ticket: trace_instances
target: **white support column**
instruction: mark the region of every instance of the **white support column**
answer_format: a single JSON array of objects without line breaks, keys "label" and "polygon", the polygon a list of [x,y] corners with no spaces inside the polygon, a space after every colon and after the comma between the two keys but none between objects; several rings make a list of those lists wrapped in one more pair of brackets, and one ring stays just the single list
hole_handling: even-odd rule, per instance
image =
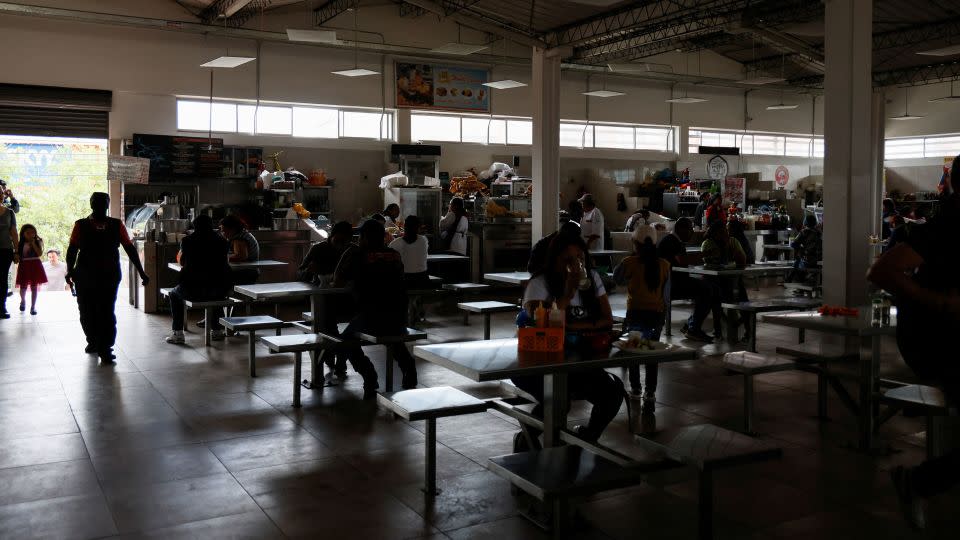
[{"label": "white support column", "polygon": [[559,196],[559,141],[560,119],[559,109],[560,93],[561,55],[559,51],[552,49],[548,50],[534,47],[532,58],[532,99],[534,103],[533,111],[532,164],[533,185],[532,208],[532,239],[533,243],[558,229]]},{"label": "white support column", "polygon": [[877,102],[872,89],[872,0],[826,0],[826,34],[825,43],[826,71],[824,87],[825,122],[823,280],[825,304],[855,306],[866,304],[867,284],[865,276],[871,260],[868,238],[876,229],[879,218],[879,186],[881,180],[876,166],[878,156],[882,159],[882,146],[878,154],[877,145],[882,144],[883,116],[882,101]]}]

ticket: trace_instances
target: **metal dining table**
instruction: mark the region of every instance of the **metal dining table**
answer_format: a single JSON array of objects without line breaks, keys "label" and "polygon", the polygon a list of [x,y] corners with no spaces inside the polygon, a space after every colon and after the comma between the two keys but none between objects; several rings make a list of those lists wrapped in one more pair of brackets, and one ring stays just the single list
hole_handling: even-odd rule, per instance
[{"label": "metal dining table", "polygon": [[461,255],[446,253],[436,253],[432,254],[427,254],[427,263],[434,262],[461,261],[469,260],[469,257],[465,255]]},{"label": "metal dining table", "polygon": [[301,282],[283,282],[279,283],[273,283],[238,285],[233,288],[236,293],[250,298],[256,301],[261,301],[298,298],[309,298],[312,316],[311,327],[314,333],[321,330],[320,325],[323,319],[321,315],[323,311],[322,299],[329,295],[344,294],[350,292],[350,288],[340,287],[327,287]]},{"label": "metal dining table", "polygon": [[[228,263],[232,269],[240,269],[255,268],[259,269],[282,266],[285,266],[291,263],[274,260],[259,260],[257,261],[235,262]],[[182,271],[182,264],[175,262],[171,262],[166,266],[172,270],[178,272]]]},{"label": "metal dining table", "polygon": [[522,376],[544,376],[544,446],[550,447],[560,445],[560,432],[565,428],[567,421],[567,383],[569,374],[585,370],[635,366],[697,359],[696,351],[679,345],[663,344],[664,349],[649,351],[624,351],[614,348],[610,352],[589,356],[570,354],[519,352],[517,338],[414,346],[414,355],[418,358],[444,367],[477,382],[505,380]]},{"label": "metal dining table", "polygon": [[858,417],[859,449],[865,451],[875,450],[873,436],[879,420],[879,406],[881,350],[881,344],[883,336],[896,336],[896,310],[892,309],[890,325],[872,325],[872,311],[870,307],[861,307],[857,317],[831,316],[824,316],[816,312],[799,312],[761,315],[761,320],[765,323],[798,329],[802,331],[811,331],[851,338],[856,338],[862,342],[869,342],[869,352],[865,354],[860,346],[859,385],[859,401],[856,412]]},{"label": "metal dining table", "polygon": [[758,263],[741,268],[721,268],[701,265],[685,267],[672,267],[673,272],[695,275],[719,277],[735,277],[756,276],[792,270],[792,263],[788,262],[768,262],[766,263]]},{"label": "metal dining table", "polygon": [[490,281],[514,285],[525,286],[527,282],[531,279],[531,275],[529,272],[521,271],[516,272],[496,273],[487,273],[483,274],[483,279],[486,281]]}]

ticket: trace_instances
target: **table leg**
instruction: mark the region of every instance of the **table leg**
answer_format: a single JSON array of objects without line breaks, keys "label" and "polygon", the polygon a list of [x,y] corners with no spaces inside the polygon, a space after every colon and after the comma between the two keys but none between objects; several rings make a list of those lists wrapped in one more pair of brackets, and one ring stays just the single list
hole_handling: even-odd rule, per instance
[{"label": "table leg", "polygon": [[666,302],[665,325],[665,336],[672,336],[672,300],[668,298]]},{"label": "table leg", "polygon": [[393,366],[394,360],[392,351],[390,345],[385,345],[385,355],[386,359],[385,366],[385,392],[392,392],[393,386]]},{"label": "table leg", "polygon": [[560,432],[566,425],[567,389],[567,373],[557,373],[544,376],[544,399],[543,403],[544,411],[544,447],[553,447],[560,445]]},{"label": "table leg", "polygon": [[702,540],[711,540],[713,537],[713,484],[712,473],[709,471],[703,471],[698,476],[699,506],[698,510],[699,514],[698,520],[699,538]]},{"label": "table leg", "polygon": [[425,466],[424,491],[426,495],[432,497],[439,493],[436,486],[436,418],[428,418],[426,422]]},{"label": "table leg", "polygon": [[211,337],[212,317],[210,308],[206,308],[204,311],[204,320],[205,324],[204,333],[204,346],[211,346]]},{"label": "table leg", "polygon": [[302,353],[298,351],[294,353],[295,355],[294,359],[295,361],[293,381],[293,402],[292,406],[295,408],[301,408],[301,386],[302,364]]},{"label": "table leg", "polygon": [[879,338],[872,338],[871,343],[870,357],[860,359],[859,388],[859,428],[860,434],[859,448],[864,451],[872,450],[874,419],[874,410],[875,372],[874,363],[879,364]]},{"label": "table leg", "polygon": [[249,373],[250,377],[256,377],[255,358],[256,332],[253,329],[249,332],[248,355]]},{"label": "table leg", "polygon": [[484,325],[483,340],[489,340],[490,338],[491,313],[484,313]]},{"label": "table leg", "polygon": [[750,333],[749,338],[749,351],[755,353],[757,352],[757,313],[752,312],[747,314],[748,320],[748,327],[747,331]]}]

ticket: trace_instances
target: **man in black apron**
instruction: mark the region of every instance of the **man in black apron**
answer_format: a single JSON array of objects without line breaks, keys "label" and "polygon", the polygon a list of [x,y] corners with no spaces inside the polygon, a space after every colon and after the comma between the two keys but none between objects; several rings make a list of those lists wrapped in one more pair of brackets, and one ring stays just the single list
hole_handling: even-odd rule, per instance
[{"label": "man in black apron", "polygon": [[112,350],[116,336],[115,303],[121,278],[120,260],[118,250],[121,245],[133,263],[144,285],[149,282],[135,248],[129,238],[126,228],[121,220],[107,216],[110,199],[107,193],[95,192],[90,197],[91,215],[75,222],[67,252],[67,270],[66,279],[68,284],[75,284],[81,323],[87,342],[86,353],[98,355],[104,364],[112,364],[115,357]]}]

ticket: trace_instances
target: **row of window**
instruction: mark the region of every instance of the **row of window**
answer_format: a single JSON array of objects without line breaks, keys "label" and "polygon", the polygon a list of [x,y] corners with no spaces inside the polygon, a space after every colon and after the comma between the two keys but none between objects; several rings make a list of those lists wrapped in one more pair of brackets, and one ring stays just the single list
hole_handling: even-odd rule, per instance
[{"label": "row of window", "polygon": [[[417,141],[523,145],[532,144],[532,121],[528,118],[494,117],[421,113],[411,113],[411,140]],[[677,129],[669,126],[651,126],[607,124],[561,121],[559,138],[561,147],[588,148],[601,148],[674,152]]]},{"label": "row of window", "polygon": [[938,135],[936,136],[917,137],[886,139],[885,144],[884,160],[889,160],[918,158],[934,158],[953,157],[960,154],[960,135]]},{"label": "row of window", "polygon": [[[213,101],[212,106],[209,101],[178,99],[177,104],[177,129],[183,131],[255,134],[334,139],[347,138],[395,140],[395,116],[392,110],[385,111],[298,105],[255,105],[244,102]],[[532,120],[528,118],[441,114],[414,112],[411,116],[411,139],[417,141],[520,145],[532,145]],[[678,129],[673,126],[657,126],[561,121],[559,142],[562,147],[676,152]],[[701,145],[739,147],[741,155],[756,155],[813,158],[822,158],[824,154],[824,138],[795,134],[709,130],[690,128],[688,139],[689,152],[696,154]],[[884,142],[886,160],[947,157],[960,154],[960,135],[939,135],[934,136],[888,139]]]},{"label": "row of window", "polygon": [[688,143],[690,153],[698,153],[700,146],[714,146],[739,147],[741,155],[758,155],[815,158],[822,158],[824,154],[824,141],[822,137],[799,135],[772,134],[759,132],[707,131],[693,127],[689,130]]},{"label": "row of window", "polygon": [[179,99],[177,103],[177,129],[183,131],[213,131],[219,133],[239,133],[320,138],[357,138],[394,140],[394,115],[392,111],[383,112],[330,107],[265,105],[215,101],[211,103],[206,101]]}]

